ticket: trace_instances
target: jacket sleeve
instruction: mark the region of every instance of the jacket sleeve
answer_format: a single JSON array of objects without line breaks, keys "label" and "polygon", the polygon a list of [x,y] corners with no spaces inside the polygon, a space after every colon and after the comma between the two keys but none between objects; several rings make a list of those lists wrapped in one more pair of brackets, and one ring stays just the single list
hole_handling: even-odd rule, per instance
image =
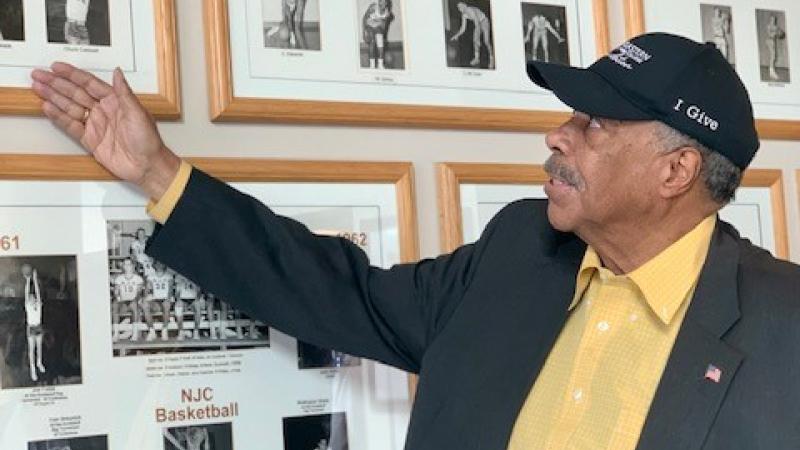
[{"label": "jacket sleeve", "polygon": [[478,253],[475,245],[464,246],[452,254],[411,264],[400,264],[389,269],[373,268],[362,250],[346,239],[315,235],[299,222],[275,214],[262,203],[195,169],[183,195],[165,224],[157,227],[148,246],[148,253],[236,308],[276,329],[312,344],[380,361],[410,372],[418,372],[426,349],[458,305],[469,283]]}]

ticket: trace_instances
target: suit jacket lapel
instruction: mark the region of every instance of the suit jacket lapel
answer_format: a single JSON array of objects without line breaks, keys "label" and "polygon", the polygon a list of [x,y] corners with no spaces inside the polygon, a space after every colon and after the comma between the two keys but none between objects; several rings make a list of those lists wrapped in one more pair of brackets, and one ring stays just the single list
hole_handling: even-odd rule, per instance
[{"label": "suit jacket lapel", "polygon": [[[638,449],[697,449],[701,448],[729,386],[744,357],[740,352],[723,341],[722,337],[740,317],[737,283],[739,252],[734,230],[728,225],[718,220],[707,258],[692,300],[661,379],[639,440]],[[719,383],[705,377],[710,364],[721,370]]]}]

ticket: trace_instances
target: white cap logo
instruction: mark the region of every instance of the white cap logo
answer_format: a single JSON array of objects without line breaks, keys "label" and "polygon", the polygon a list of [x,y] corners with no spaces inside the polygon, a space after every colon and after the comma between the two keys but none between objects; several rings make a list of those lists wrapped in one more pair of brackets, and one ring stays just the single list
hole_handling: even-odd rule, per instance
[{"label": "white cap logo", "polygon": [[644,50],[630,42],[626,42],[619,47],[615,49],[609,54],[609,58],[616,63],[628,70],[632,70],[633,68],[632,62],[640,65],[646,62],[652,58],[652,56]]}]

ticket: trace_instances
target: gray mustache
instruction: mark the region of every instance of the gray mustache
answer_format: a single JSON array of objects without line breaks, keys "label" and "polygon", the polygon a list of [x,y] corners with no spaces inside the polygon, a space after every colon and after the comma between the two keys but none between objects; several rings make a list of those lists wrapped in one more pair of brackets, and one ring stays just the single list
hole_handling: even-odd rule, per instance
[{"label": "gray mustache", "polygon": [[579,190],[583,188],[583,180],[576,172],[552,154],[544,164],[544,169],[550,176],[562,180],[569,185]]}]

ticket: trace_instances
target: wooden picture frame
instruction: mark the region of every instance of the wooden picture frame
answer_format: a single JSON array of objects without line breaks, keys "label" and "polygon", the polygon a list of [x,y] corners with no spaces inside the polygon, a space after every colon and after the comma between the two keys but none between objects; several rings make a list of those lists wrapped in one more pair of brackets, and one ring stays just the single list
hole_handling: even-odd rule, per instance
[{"label": "wooden picture frame", "polygon": [[[175,120],[180,118],[181,112],[180,83],[179,75],[175,0],[152,0],[155,13],[155,41],[157,60],[158,93],[137,94],[145,107],[155,118],[165,120]],[[41,106],[41,101],[30,88],[7,87],[0,87],[0,115],[42,115]]]},{"label": "wooden picture frame", "polygon": [[[413,262],[419,259],[416,207],[414,197],[413,167],[411,163],[399,162],[301,161],[266,159],[228,158],[185,158],[193,166],[227,182],[304,182],[391,183],[395,185],[399,210],[401,258],[403,262]],[[117,179],[88,156],[60,156],[7,154],[0,157],[0,180],[84,181],[112,181]]]},{"label": "wooden picture frame", "polygon": [[[419,243],[414,186],[413,164],[405,162],[298,161],[290,160],[235,158],[185,158],[193,166],[211,175],[227,182],[267,182],[383,184],[392,185],[396,193],[399,251],[401,263],[410,263],[419,260]],[[88,156],[64,156],[9,154],[0,156],[0,181],[115,181],[115,177]],[[409,374],[408,379],[409,394],[412,402],[416,391],[417,376]]]},{"label": "wooden picture frame", "polygon": [[[498,184],[521,185],[540,185],[546,183],[550,178],[540,165],[520,164],[445,163],[440,163],[438,167],[439,189],[440,227],[441,245],[443,252],[451,252],[464,243],[462,205],[461,207],[460,188],[462,184]],[[775,239],[776,257],[783,259],[789,259],[789,246],[782,171],[777,169],[748,169],[743,176],[742,187],[768,188],[770,192],[771,204],[773,215],[773,231]]]},{"label": "wooden picture frame", "polygon": [[[800,139],[800,120],[760,119],[756,118],[756,128],[761,139],[792,140]],[[644,0],[624,0],[625,25],[626,37],[631,38],[648,31],[645,16]]]},{"label": "wooden picture frame", "polygon": [[[563,123],[569,116],[567,112],[462,107],[432,106],[358,102],[293,100],[239,97],[234,94],[230,37],[229,0],[204,0],[206,39],[206,52],[210,116],[212,121],[275,122],[325,124],[341,124],[371,126],[387,126],[527,131],[542,131],[551,129]],[[592,0],[597,54],[604,55],[609,51],[609,38],[607,0]]]}]

